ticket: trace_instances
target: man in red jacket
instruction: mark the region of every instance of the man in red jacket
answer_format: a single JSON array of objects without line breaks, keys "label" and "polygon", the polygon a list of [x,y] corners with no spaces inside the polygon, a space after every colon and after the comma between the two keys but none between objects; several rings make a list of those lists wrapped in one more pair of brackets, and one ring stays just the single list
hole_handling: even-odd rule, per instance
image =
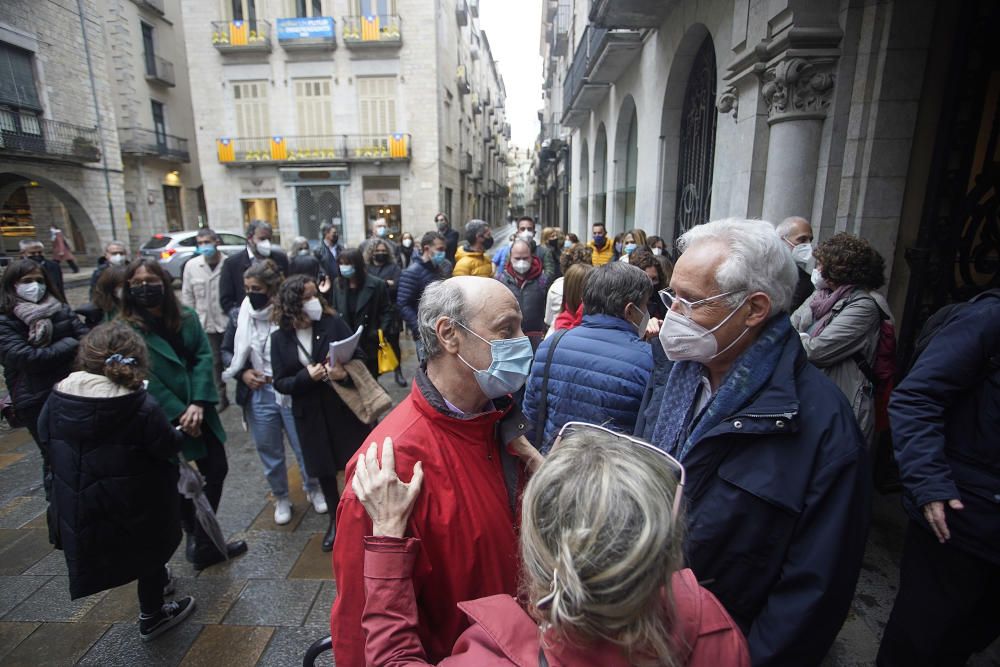
[{"label": "man in red jacket", "polygon": [[[518,390],[526,378],[532,358],[531,344],[521,331],[521,312],[512,294],[497,281],[478,277],[457,277],[427,286],[418,313],[420,336],[426,347],[427,365],[417,374],[410,395],[387,416],[369,437],[369,442],[382,443],[389,436],[394,444],[396,467],[401,477],[409,478],[417,461],[422,462],[425,492],[421,495],[407,524],[407,536],[421,538],[423,547],[412,577],[419,615],[418,634],[428,656],[434,663],[451,654],[453,643],[468,626],[468,619],[456,606],[458,602],[503,593],[516,595],[519,569],[516,502],[524,477],[524,466],[503,447],[524,429],[508,395]],[[372,522],[351,488],[357,454],[346,467],[346,488],[337,511],[337,531],[332,560],[338,591],[331,613],[331,631],[337,667],[363,667],[365,643],[361,623],[364,604],[364,537],[371,535]]]}]

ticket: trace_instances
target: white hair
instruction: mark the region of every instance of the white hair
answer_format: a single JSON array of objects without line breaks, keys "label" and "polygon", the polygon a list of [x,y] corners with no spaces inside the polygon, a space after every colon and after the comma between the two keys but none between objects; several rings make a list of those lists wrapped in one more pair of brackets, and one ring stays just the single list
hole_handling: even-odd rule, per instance
[{"label": "white hair", "polygon": [[774,226],[769,222],[736,218],[727,218],[695,226],[678,239],[677,246],[682,253],[695,246],[707,242],[717,242],[728,246],[728,257],[719,265],[715,277],[721,292],[739,292],[728,299],[730,305],[737,306],[746,293],[762,292],[769,296],[772,306],[772,314],[789,311],[798,276],[798,270],[788,247],[775,232]]},{"label": "white hair", "polygon": [[459,283],[455,281],[446,280],[434,282],[427,286],[420,299],[418,309],[418,324],[420,339],[424,346],[428,359],[432,359],[441,355],[444,351],[440,344],[437,334],[437,323],[443,318],[454,320],[467,325],[465,296]]},{"label": "white hair", "polygon": [[780,238],[784,239],[790,236],[793,232],[797,224],[803,223],[811,227],[811,225],[807,219],[799,216],[792,216],[786,218],[776,225],[775,231]]}]

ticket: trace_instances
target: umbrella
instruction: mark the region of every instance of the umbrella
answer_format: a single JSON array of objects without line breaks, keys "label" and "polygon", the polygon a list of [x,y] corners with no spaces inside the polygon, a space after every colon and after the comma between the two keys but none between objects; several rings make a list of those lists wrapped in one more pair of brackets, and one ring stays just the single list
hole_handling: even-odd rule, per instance
[{"label": "umbrella", "polygon": [[179,470],[178,491],[185,497],[191,500],[195,507],[197,518],[201,526],[219,551],[228,561],[228,552],[226,540],[219,523],[204,492],[205,481],[202,475],[184,459],[183,455],[178,453],[179,463]]}]

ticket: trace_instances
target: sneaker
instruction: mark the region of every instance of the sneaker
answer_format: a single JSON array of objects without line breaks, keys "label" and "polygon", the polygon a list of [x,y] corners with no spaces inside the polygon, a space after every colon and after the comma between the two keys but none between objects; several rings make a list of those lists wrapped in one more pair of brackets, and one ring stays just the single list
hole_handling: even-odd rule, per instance
[{"label": "sneaker", "polygon": [[183,621],[194,611],[195,601],[192,596],[187,596],[177,601],[166,602],[158,613],[148,618],[140,617],[140,637],[142,641],[150,641],[160,636]]},{"label": "sneaker", "polygon": [[315,491],[307,492],[307,498],[312,505],[316,513],[320,514],[324,514],[328,512],[328,508],[326,500],[322,490],[316,489]]},{"label": "sneaker", "polygon": [[175,581],[170,570],[169,566],[165,566],[166,571],[167,575],[167,581],[163,589],[163,596],[166,597],[172,596],[175,592],[176,587],[175,585]]},{"label": "sneaker", "polygon": [[290,523],[292,516],[292,505],[289,499],[287,497],[283,498],[279,498],[275,500],[274,520],[277,525],[284,525]]}]

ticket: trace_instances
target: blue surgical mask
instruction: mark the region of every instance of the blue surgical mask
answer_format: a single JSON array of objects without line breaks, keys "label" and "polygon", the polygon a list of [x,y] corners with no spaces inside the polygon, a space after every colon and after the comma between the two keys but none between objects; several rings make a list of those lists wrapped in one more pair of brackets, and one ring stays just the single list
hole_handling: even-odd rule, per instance
[{"label": "blue surgical mask", "polygon": [[345,278],[349,278],[355,275],[355,267],[351,265],[339,265],[340,274]]},{"label": "blue surgical mask", "polygon": [[492,400],[518,391],[524,384],[529,374],[533,358],[533,351],[529,338],[525,336],[508,339],[487,340],[456,320],[455,323],[490,346],[492,361],[489,369],[481,370],[475,368],[459,355],[459,359],[473,370],[477,381],[484,394]]},{"label": "blue surgical mask", "polygon": [[435,265],[439,266],[445,261],[446,257],[446,251],[437,251],[432,253],[432,261]]},{"label": "blue surgical mask", "polygon": [[206,257],[211,257],[218,251],[215,245],[211,243],[205,244],[198,244],[198,254],[202,255]]},{"label": "blue surgical mask", "polygon": [[626,255],[630,254],[636,249],[637,245],[636,243],[626,243],[623,249]]},{"label": "blue surgical mask", "polygon": [[569,248],[573,246],[573,242],[569,239],[565,239],[564,242],[563,247],[565,248]]}]

